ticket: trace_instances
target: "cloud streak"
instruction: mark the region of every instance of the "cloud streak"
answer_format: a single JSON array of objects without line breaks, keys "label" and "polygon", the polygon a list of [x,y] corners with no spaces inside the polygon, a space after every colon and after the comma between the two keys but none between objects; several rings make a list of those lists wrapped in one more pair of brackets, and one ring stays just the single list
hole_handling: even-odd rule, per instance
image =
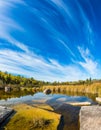
[{"label": "cloud streak", "polygon": [[[101,74],[97,75],[100,71],[100,62],[98,62],[99,57],[95,57],[92,53],[94,45],[95,44],[94,37],[95,34],[93,29],[94,29],[93,25],[90,20],[89,16],[87,14],[82,2],[74,0],[68,1],[66,2],[62,0],[53,0],[49,1],[43,0],[43,2],[36,0],[33,5],[32,0],[27,1],[19,0],[15,1],[11,0],[8,1],[0,0],[0,70],[10,72],[16,74],[20,74],[29,77],[33,77],[40,80],[53,81],[58,80],[56,81],[61,81],[85,79],[89,77],[98,78]],[[87,6],[92,14],[93,20],[95,19],[93,9],[92,3],[87,2]]]},{"label": "cloud streak", "polygon": [[88,48],[87,47],[84,51],[84,49],[80,47],[78,47],[78,49],[80,53],[80,54],[84,61],[80,61],[78,62],[88,73],[92,76],[97,75],[98,71],[99,71],[98,66],[98,64],[96,60],[94,60],[94,59],[90,52]]},{"label": "cloud streak", "polygon": [[[0,69],[4,71],[8,70],[9,71],[13,73],[15,73],[28,76],[30,77],[33,76],[37,79],[49,81],[51,80],[52,81],[56,80],[59,81],[64,81],[69,79],[73,80],[72,77],[77,77],[74,79],[79,79],[81,74],[82,73],[84,75],[77,66],[71,65],[67,66],[63,66],[56,61],[51,59],[49,59],[50,62],[45,61],[42,57],[38,57],[37,55],[33,54],[28,55],[27,53],[20,53],[9,50],[1,50],[0,53]],[[73,73],[76,71],[78,71],[78,73]]]}]

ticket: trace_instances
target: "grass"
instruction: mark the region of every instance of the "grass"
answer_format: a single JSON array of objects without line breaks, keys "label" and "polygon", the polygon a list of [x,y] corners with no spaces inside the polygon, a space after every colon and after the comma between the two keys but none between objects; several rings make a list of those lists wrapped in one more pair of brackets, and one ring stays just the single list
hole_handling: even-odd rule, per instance
[{"label": "grass", "polygon": [[15,109],[16,113],[11,119],[7,125],[6,124],[5,130],[56,130],[59,123],[60,115],[53,112],[51,107],[50,107],[47,105],[40,106],[34,105],[34,107],[24,104],[19,104],[21,105],[14,106],[14,111]]},{"label": "grass", "polygon": [[74,92],[78,93],[76,92],[81,93],[85,93],[98,94],[99,97],[101,97],[101,83],[94,83],[87,85],[88,84],[80,85],[60,85],[54,86],[50,85],[48,86],[43,86],[43,90],[44,90],[48,88],[52,90],[52,92],[56,92],[54,93],[59,92],[59,93],[68,92]]}]

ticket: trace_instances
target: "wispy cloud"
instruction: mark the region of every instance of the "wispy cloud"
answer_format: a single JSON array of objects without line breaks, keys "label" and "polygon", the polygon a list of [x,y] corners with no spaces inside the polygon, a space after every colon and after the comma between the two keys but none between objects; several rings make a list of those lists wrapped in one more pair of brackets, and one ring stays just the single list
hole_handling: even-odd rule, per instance
[{"label": "wispy cloud", "polygon": [[73,19],[73,16],[71,14],[69,9],[63,1],[64,0],[50,0],[55,4],[62,10],[64,10],[64,12],[68,15],[71,20]]},{"label": "wispy cloud", "polygon": [[79,61],[78,63],[92,76],[93,76],[97,74],[99,70],[98,69],[98,64],[96,60],[95,60],[90,52],[90,50],[88,48],[84,49],[80,47],[78,47],[78,49],[80,53],[80,54],[82,57],[84,61]]},{"label": "wispy cloud", "polygon": [[59,39],[57,39],[60,44],[62,44],[66,49],[68,53],[68,50],[70,54],[74,57],[75,57],[75,55],[65,42],[61,39],[57,38]]},{"label": "wispy cloud", "polygon": [[[91,23],[88,18],[84,10],[80,4],[81,3],[77,2],[77,7],[78,5],[79,12],[81,16],[81,23],[83,23],[83,29],[82,27],[83,31],[84,35],[85,35],[86,41],[88,44],[89,46],[89,44],[93,46],[94,46],[95,42],[94,44],[94,33]],[[93,13],[91,9],[91,5],[90,4],[86,5],[89,7],[92,13],[94,21],[95,21]],[[88,1],[88,3],[89,3],[89,2]]]},{"label": "wispy cloud", "polygon": [[7,42],[8,40],[8,43],[16,46],[24,51],[28,51],[28,47],[22,43],[13,38],[10,33],[14,30],[22,32],[24,32],[24,28],[17,23],[16,21],[11,18],[10,17],[9,8],[15,5],[15,3],[17,3],[22,4],[23,2],[24,1],[19,1],[19,0],[16,2],[15,2],[11,0],[8,2],[9,1],[5,1],[1,0],[0,3],[0,11],[1,9],[0,14],[0,38],[5,39]]},{"label": "wispy cloud", "polygon": [[[10,71],[8,72],[24,75],[31,77],[32,76],[36,78],[37,79],[49,81],[55,81],[55,80],[59,81],[74,80],[78,80],[82,74],[82,78],[85,78],[85,75],[77,66],[73,65],[64,66],[60,64],[55,60],[51,59],[48,60],[51,62],[47,62],[46,60],[39,56],[35,54],[32,54],[32,53],[29,55],[26,53],[17,52],[12,50],[0,50],[0,69],[4,71]],[[77,72],[79,73],[74,73]]]},{"label": "wispy cloud", "polygon": [[[31,77],[42,80],[52,81],[56,80],[59,81],[74,80],[85,79],[90,76],[97,77],[98,70],[100,73],[99,64],[95,57],[91,54],[88,44],[93,45],[94,41],[94,32],[90,22],[92,22],[88,18],[83,8],[79,2],[74,0],[66,2],[62,0],[53,0],[41,2],[42,1],[36,1],[33,6],[29,1],[17,0],[16,1],[12,0],[4,1],[5,0],[0,0],[0,38],[8,42],[6,43],[9,47],[4,45],[1,39],[0,44],[0,70],[10,72],[15,74],[19,74]],[[80,47],[81,45],[81,41],[85,43],[84,48]],[[92,13],[92,7],[93,6],[89,5],[91,11]],[[38,48],[39,52],[37,54],[36,51]],[[77,49],[76,46],[80,46]],[[16,50],[13,50],[13,46],[14,48]],[[25,15],[21,15],[21,13]],[[49,7],[46,6],[49,5]]]}]

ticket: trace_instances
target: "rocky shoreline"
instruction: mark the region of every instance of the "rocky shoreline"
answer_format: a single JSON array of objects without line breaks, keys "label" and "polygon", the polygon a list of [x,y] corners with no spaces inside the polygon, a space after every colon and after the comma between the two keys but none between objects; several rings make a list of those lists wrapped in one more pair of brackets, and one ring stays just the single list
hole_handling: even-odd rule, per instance
[{"label": "rocky shoreline", "polygon": [[[27,105],[32,105],[32,106],[36,104],[38,108],[39,105],[37,104],[44,104],[42,105],[46,104],[50,106],[53,110],[56,113],[61,115],[60,122],[57,128],[57,130],[68,130],[66,129],[71,130],[100,130],[101,128],[101,106],[92,104],[91,102],[74,102],[70,103],[66,102],[63,102],[63,98],[61,98],[61,99],[53,101],[54,100],[34,100],[30,103]],[[10,115],[13,111],[14,110],[8,107],[6,107],[0,106],[0,123],[3,123],[7,117],[11,116]]]},{"label": "rocky shoreline", "polygon": [[8,107],[0,106],[0,124],[4,122],[11,114],[13,111],[14,110]]}]

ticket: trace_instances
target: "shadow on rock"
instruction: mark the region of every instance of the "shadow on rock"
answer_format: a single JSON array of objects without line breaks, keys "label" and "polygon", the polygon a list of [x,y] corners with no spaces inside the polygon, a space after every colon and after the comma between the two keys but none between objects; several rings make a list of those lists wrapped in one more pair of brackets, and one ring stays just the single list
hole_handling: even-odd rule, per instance
[{"label": "shadow on rock", "polygon": [[64,116],[62,115],[60,119],[59,126],[58,124],[57,130],[63,130],[64,126]]},{"label": "shadow on rock", "polygon": [[58,124],[57,130],[79,130],[79,114],[81,107],[77,106],[73,106],[69,104],[65,103],[63,103],[59,101],[53,100],[55,101],[48,100],[46,103],[52,107],[56,113],[58,113],[62,115],[60,121],[59,126]]}]

